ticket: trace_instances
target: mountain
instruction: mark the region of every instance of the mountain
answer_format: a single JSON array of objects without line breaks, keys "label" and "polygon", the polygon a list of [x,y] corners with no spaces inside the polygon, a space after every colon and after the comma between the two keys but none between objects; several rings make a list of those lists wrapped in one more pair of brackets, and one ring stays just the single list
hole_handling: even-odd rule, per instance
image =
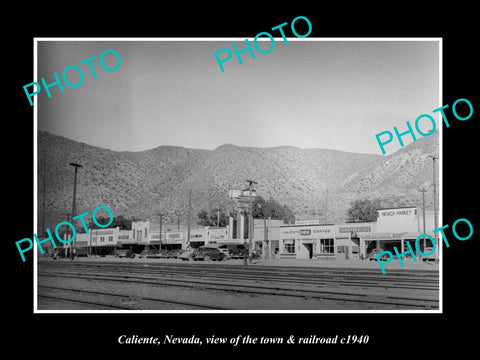
[{"label": "mountain", "polygon": [[[77,142],[45,132],[38,132],[38,199],[39,223],[45,205],[46,227],[54,227],[58,222],[66,219],[71,210],[73,187],[73,167],[68,164],[74,162],[84,166],[78,170],[77,187],[77,213],[90,212],[99,205],[107,205],[115,214],[138,219],[156,219],[160,211],[164,213],[167,222],[175,223],[179,219],[183,222],[187,219],[189,191],[191,191],[193,223],[199,210],[222,206],[232,210],[236,205],[228,197],[228,190],[245,188],[247,179],[258,181],[257,194],[267,198],[271,196],[281,203],[286,204],[295,211],[297,219],[323,218],[326,211],[328,222],[344,221],[348,207],[353,200],[360,198],[380,198],[383,207],[410,205],[421,206],[421,194],[417,188],[422,185],[430,185],[432,178],[432,160],[428,155],[436,153],[438,134],[423,138],[388,156],[354,153],[325,149],[303,149],[287,146],[264,148],[243,147],[227,144],[212,150],[191,149],[173,146],[163,146],[140,152],[118,152]],[[431,185],[427,190],[427,208],[432,208]]]}]

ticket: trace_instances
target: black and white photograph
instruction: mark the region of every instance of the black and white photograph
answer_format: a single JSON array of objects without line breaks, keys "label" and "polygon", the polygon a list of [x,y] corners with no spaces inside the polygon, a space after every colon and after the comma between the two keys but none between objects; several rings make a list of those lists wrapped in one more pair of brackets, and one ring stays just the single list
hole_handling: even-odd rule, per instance
[{"label": "black and white photograph", "polygon": [[[419,238],[438,227],[440,179],[439,136],[428,119],[417,122],[421,134],[405,133],[382,154],[375,135],[396,126],[404,132],[408,129],[404,118],[414,124],[418,115],[440,107],[441,39],[288,39],[276,38],[274,43],[268,40],[254,42],[260,48],[275,47],[269,54],[254,53],[253,41],[180,40],[87,41],[37,40],[38,74],[45,74],[46,85],[53,74],[63,72],[63,81],[78,87],[50,85],[50,99],[46,91],[37,95],[37,229],[43,252],[37,251],[37,310],[221,310],[280,311],[391,310],[435,311],[441,309],[439,279],[441,252],[429,238]],[[220,70],[214,52],[234,47],[243,64],[233,58]],[[55,248],[46,230],[58,244]]]}]

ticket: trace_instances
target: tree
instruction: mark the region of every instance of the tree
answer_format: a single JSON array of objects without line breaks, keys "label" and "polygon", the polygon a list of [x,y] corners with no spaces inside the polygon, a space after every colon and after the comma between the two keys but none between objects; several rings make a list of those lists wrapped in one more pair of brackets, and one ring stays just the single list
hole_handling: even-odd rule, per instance
[{"label": "tree", "polygon": [[[132,221],[131,219],[127,219],[122,215],[118,215],[120,216],[114,217],[112,222],[108,227],[108,228],[112,228],[119,227],[121,231],[122,230],[131,230],[132,228]],[[110,217],[96,217],[96,221],[101,224],[106,224],[110,221]],[[93,229],[100,228],[94,223],[92,218],[88,224],[89,228]]]},{"label": "tree", "polygon": [[279,220],[283,220],[287,223],[295,223],[295,217],[294,213],[286,204],[282,205],[271,197],[267,200],[260,197],[254,201],[252,205],[253,213],[253,217],[259,219],[270,218]]},{"label": "tree", "polygon": [[366,199],[359,199],[352,202],[350,207],[347,212],[347,221],[363,221],[367,222],[372,221],[376,221],[378,215],[377,211],[380,207],[380,201],[377,199],[372,200]]},{"label": "tree", "polygon": [[204,209],[197,213],[198,219],[197,224],[204,226],[214,226],[227,227],[229,220],[229,215],[222,209],[212,209],[208,211]]}]

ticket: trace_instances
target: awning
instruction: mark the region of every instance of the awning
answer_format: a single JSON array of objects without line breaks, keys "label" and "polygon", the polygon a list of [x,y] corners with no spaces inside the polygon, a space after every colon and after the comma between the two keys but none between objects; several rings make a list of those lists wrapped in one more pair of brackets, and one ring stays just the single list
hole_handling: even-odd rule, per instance
[{"label": "awning", "polygon": [[381,241],[396,240],[411,239],[415,239],[422,234],[415,232],[404,232],[402,233],[373,233],[365,236],[361,236],[361,239],[365,241]]}]

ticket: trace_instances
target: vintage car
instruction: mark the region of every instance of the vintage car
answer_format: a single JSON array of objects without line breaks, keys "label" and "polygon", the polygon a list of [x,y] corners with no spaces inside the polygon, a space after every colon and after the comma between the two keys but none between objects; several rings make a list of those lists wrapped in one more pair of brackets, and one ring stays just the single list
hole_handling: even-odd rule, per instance
[{"label": "vintage car", "polygon": [[[370,262],[371,261],[377,261],[377,259],[376,255],[380,253],[385,251],[386,250],[379,248],[375,248],[377,249],[373,249],[368,258]],[[384,254],[380,256],[380,260],[388,260],[388,254]]]},{"label": "vintage car", "polygon": [[222,251],[215,247],[202,246],[197,249],[197,251],[194,256],[193,259],[197,261],[211,261],[209,260],[216,261],[220,261],[226,258],[224,253]]},{"label": "vintage car", "polygon": [[135,257],[135,253],[128,249],[117,249],[116,252],[115,257],[124,258],[133,258]]}]

